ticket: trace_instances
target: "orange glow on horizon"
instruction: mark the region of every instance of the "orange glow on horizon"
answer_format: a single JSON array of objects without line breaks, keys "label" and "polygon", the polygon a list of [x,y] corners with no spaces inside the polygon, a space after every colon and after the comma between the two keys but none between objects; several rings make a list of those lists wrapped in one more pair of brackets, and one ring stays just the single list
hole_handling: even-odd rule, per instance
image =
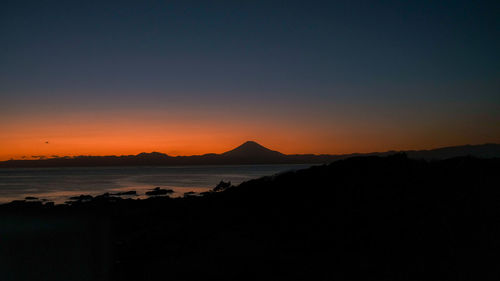
[{"label": "orange glow on horizon", "polygon": [[500,141],[500,136],[492,135],[471,138],[468,132],[461,133],[457,130],[444,131],[439,128],[419,127],[417,123],[407,127],[393,128],[379,121],[380,126],[370,126],[362,120],[345,119],[338,123],[325,121],[313,122],[319,118],[314,119],[303,116],[294,120],[277,116],[271,121],[265,116],[258,117],[236,116],[239,118],[227,118],[223,115],[208,115],[190,113],[171,115],[164,113],[130,112],[126,114],[114,112],[108,115],[95,113],[91,116],[83,115],[50,115],[18,119],[14,122],[0,124],[0,160],[17,159],[32,159],[36,156],[116,155],[129,155],[155,151],[174,156],[181,155],[197,155],[209,153],[221,153],[232,149],[246,141],[253,140],[270,149],[279,151],[286,154],[332,154],[361,153],[394,150],[427,149],[452,145],[477,144]]}]

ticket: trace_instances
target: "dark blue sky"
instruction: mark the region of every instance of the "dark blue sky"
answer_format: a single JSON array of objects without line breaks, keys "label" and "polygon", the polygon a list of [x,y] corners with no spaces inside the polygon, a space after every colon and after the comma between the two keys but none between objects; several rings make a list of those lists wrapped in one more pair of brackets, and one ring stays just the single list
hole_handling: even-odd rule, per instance
[{"label": "dark blue sky", "polygon": [[[314,115],[318,124],[353,118],[383,122],[398,119],[395,128],[412,126],[419,122],[436,122],[446,127],[448,118],[469,121],[472,114],[477,122],[500,126],[500,1],[203,1],[3,1],[0,13],[0,107],[4,119],[13,122],[28,118],[31,112],[62,112],[135,109],[152,110],[206,110],[207,114],[226,108],[233,114],[257,106],[271,123],[277,111],[282,118],[297,118],[293,111],[299,109],[302,115]],[[474,134],[490,132],[487,137],[478,135],[477,142],[498,140],[499,134],[490,128]]]}]

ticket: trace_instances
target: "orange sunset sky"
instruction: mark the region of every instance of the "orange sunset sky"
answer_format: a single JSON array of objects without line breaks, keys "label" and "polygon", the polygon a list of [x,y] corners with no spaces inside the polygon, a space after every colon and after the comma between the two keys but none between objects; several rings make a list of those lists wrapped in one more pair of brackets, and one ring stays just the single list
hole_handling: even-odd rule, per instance
[{"label": "orange sunset sky", "polygon": [[0,8],[0,160],[34,156],[125,155],[156,151],[174,155],[187,155],[225,152],[248,140],[253,140],[268,148],[289,154],[296,153],[334,154],[431,148],[469,144],[500,143],[500,45],[498,9],[477,1],[463,2],[362,3],[329,1],[265,1],[261,3],[234,1],[143,1],[117,3],[102,1],[21,2],[13,0]]},{"label": "orange sunset sky", "polygon": [[[61,111],[57,113],[38,112],[39,114],[15,116],[5,119],[0,124],[0,160],[33,156],[116,155],[126,155],[144,152],[158,151],[173,155],[191,155],[209,153],[220,153],[231,149],[248,140],[254,140],[267,147],[288,154],[301,153],[334,154],[396,150],[437,148],[441,146],[498,142],[500,135],[493,127],[494,123],[477,122],[486,117],[470,115],[468,119],[442,118],[434,123],[424,119],[413,120],[410,113],[394,112],[387,115],[387,111],[361,115],[355,109],[346,110],[327,108],[311,112],[306,108],[298,108],[281,112],[269,109],[240,108],[224,112],[211,108],[177,111],[174,106],[172,110],[130,110],[123,112],[116,110],[81,112]],[[406,118],[398,121],[397,116],[403,114]]]}]

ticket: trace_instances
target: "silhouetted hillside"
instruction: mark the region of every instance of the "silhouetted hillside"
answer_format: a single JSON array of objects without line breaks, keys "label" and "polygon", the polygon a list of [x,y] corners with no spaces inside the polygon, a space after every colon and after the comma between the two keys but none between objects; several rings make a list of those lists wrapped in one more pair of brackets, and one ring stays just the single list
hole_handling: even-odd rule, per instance
[{"label": "silhouetted hillside", "polygon": [[[141,153],[137,155],[115,156],[87,156],[65,157],[30,160],[11,160],[0,162],[0,168],[27,167],[60,167],[83,166],[122,166],[145,165],[226,165],[249,164],[322,164],[355,156],[384,156],[397,153],[397,151],[346,154],[342,155],[332,155],[298,154],[288,155],[268,149],[257,143],[249,140],[235,149],[219,154],[212,153],[208,154],[189,156],[170,156],[159,152]],[[485,158],[500,157],[500,144],[485,144],[483,145],[471,145],[447,147],[430,150],[413,151],[399,151],[407,154],[410,158],[421,159],[436,160],[462,156],[471,156]]]},{"label": "silhouetted hillside", "polygon": [[121,199],[117,197],[103,196],[68,206],[45,206],[29,203],[19,203],[0,206],[2,245],[0,249],[0,280],[68,280],[68,275],[73,280],[395,280],[498,280],[500,273],[500,228],[498,224],[500,195],[500,159],[480,159],[465,157],[430,162],[409,159],[403,154],[386,157],[356,157],[306,169],[249,181],[235,187],[225,187],[222,191],[176,199],[165,197],[156,197],[145,200]]},{"label": "silhouetted hillside", "polygon": [[461,156],[472,156],[482,158],[489,158],[500,157],[500,144],[485,144],[481,145],[467,145],[461,146],[445,147],[431,150],[409,151],[404,151],[409,157],[417,159],[444,159]]}]

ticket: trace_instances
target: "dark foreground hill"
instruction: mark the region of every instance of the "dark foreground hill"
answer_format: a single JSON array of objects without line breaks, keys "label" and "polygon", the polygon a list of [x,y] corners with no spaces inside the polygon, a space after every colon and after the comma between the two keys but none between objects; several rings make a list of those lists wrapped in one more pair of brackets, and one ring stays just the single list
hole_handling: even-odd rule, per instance
[{"label": "dark foreground hill", "polygon": [[1,229],[0,266],[0,280],[9,280],[500,280],[500,159],[479,159],[466,157],[430,162],[409,159],[403,154],[386,157],[360,157],[337,161],[331,164],[249,181],[223,191],[176,199],[160,197],[143,200],[128,200],[105,197],[71,205],[53,207],[18,203],[0,206]]},{"label": "dark foreground hill", "polygon": [[416,159],[437,160],[463,156],[470,156],[482,158],[489,158],[500,157],[500,144],[465,145],[461,146],[444,147],[430,150],[418,150],[377,152],[360,154],[361,153],[339,155],[293,154],[288,155],[267,148],[253,141],[248,141],[234,149],[220,154],[210,153],[210,154],[187,156],[170,156],[161,152],[141,153],[136,155],[108,156],[85,156],[65,157],[45,158],[33,160],[16,160],[0,161],[0,168],[22,168],[45,167],[66,167],[89,166],[126,166],[149,165],[229,165],[252,164],[324,164],[337,160],[357,156],[385,156],[397,153],[406,153],[408,157]]}]

